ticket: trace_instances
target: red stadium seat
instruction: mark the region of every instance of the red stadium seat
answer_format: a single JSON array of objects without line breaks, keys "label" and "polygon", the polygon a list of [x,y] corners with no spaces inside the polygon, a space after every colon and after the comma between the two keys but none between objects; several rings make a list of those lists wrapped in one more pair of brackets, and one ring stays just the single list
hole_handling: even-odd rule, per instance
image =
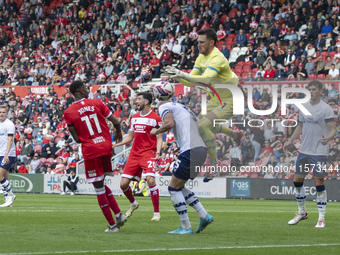
[{"label": "red stadium seat", "polygon": [[226,22],[226,17],[228,17],[228,15],[223,15],[220,19],[220,24],[223,24],[223,26]]},{"label": "red stadium seat", "polygon": [[57,136],[54,140],[55,140],[55,143],[56,145],[59,141],[60,139],[61,141],[61,137]]},{"label": "red stadium seat", "polygon": [[233,9],[228,13],[230,14],[228,14],[231,19],[235,17],[238,10],[239,9],[235,8]]},{"label": "red stadium seat", "polygon": [[320,54],[324,59],[328,56],[328,52],[326,51],[321,52]]},{"label": "red stadium seat", "polygon": [[41,153],[42,147],[42,145],[35,145],[34,148],[34,150],[39,152],[40,153]]},{"label": "red stadium seat", "polygon": [[246,79],[248,76],[249,72],[243,72],[241,75],[242,80],[243,79]]},{"label": "red stadium seat", "polygon": [[242,72],[243,71],[243,67],[238,65],[235,67],[235,71],[238,72]]},{"label": "red stadium seat", "polygon": [[40,161],[43,166],[46,162],[48,160],[45,158],[40,158]]},{"label": "red stadium seat", "polygon": [[247,73],[251,72],[251,67],[247,65],[243,67],[243,71],[245,72],[249,72]]},{"label": "red stadium seat", "polygon": [[325,79],[326,75],[325,77],[325,74],[321,74],[317,75],[317,78],[320,79]]},{"label": "red stadium seat", "polygon": [[308,78],[315,79],[316,78],[316,74],[310,74],[308,77]]},{"label": "red stadium seat", "polygon": [[245,62],[243,61],[239,61],[236,66],[242,66],[242,68],[245,64]]},{"label": "red stadium seat", "polygon": [[331,58],[331,60],[334,60],[334,56],[338,53],[335,51],[333,51],[328,54]]},{"label": "red stadium seat", "polygon": [[253,61],[247,61],[249,62],[245,62],[245,66],[249,66],[253,65]]}]

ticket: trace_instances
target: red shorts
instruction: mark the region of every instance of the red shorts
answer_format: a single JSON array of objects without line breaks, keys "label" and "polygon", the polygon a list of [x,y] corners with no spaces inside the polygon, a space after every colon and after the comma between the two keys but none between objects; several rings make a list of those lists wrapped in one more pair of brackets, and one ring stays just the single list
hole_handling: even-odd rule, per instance
[{"label": "red shorts", "polygon": [[98,182],[104,180],[105,175],[113,176],[114,174],[112,169],[111,156],[112,155],[105,155],[107,156],[103,156],[87,160],[84,160],[85,170],[86,176],[88,183]]},{"label": "red shorts", "polygon": [[150,159],[155,157],[155,155],[152,151],[151,153],[140,155],[142,156],[133,156],[129,157],[126,164],[123,172],[122,177],[132,180],[140,181],[141,179],[142,173],[144,169],[146,176],[150,176],[155,177],[155,160]]}]

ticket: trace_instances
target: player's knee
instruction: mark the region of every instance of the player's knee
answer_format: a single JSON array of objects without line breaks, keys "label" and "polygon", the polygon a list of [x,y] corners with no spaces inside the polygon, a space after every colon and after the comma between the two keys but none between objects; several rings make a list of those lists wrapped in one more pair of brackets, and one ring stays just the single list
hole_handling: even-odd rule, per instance
[{"label": "player's knee", "polygon": [[129,183],[127,182],[123,182],[123,180],[120,184],[120,186],[121,190],[125,190],[129,187]]},{"label": "player's knee", "polygon": [[151,178],[147,178],[147,182],[149,187],[152,186],[154,186],[156,184],[155,179],[156,178],[149,177]]}]

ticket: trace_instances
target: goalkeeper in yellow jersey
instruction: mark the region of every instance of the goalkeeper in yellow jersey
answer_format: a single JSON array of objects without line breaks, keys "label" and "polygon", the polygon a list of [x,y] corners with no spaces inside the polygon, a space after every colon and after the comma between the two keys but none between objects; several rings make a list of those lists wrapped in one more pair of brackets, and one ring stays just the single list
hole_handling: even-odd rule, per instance
[{"label": "goalkeeper in yellow jersey", "polygon": [[[214,84],[227,84],[237,86],[239,80],[236,74],[231,71],[228,60],[224,56],[215,46],[217,39],[217,34],[213,29],[210,28],[198,31],[198,48],[200,53],[190,74],[181,71],[169,65],[162,70],[172,78],[181,83],[187,86],[204,84],[208,84],[214,88]],[[228,128],[222,125],[213,125],[215,119],[222,119],[229,120],[233,115],[233,99],[230,90],[226,88],[216,88],[215,90],[220,97],[223,105],[216,105],[215,102],[219,102],[217,95],[214,95],[214,101],[211,97],[207,104],[207,115],[200,119],[198,126],[202,137],[207,147],[210,159],[210,165],[213,166],[217,164],[217,158],[215,137],[214,133],[224,133],[230,136],[235,140],[237,140],[242,136],[242,132],[235,132]],[[205,182],[210,181],[213,177],[210,175],[204,179]]]}]

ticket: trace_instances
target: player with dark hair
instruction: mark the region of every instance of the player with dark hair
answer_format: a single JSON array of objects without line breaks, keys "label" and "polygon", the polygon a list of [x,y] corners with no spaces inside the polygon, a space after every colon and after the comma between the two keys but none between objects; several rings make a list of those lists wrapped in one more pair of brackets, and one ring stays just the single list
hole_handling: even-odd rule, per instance
[{"label": "player with dark hair", "polygon": [[16,196],[13,194],[9,180],[9,171],[16,160],[16,155],[14,142],[15,128],[14,123],[8,119],[8,108],[4,105],[0,105],[0,181],[2,189],[3,194],[5,198],[5,203],[0,206],[1,207],[7,207],[11,206]]},{"label": "player with dark hair", "polygon": [[[209,28],[198,31],[198,48],[200,53],[190,74],[181,71],[171,66],[165,67],[164,72],[177,81],[187,86],[198,84],[207,84],[213,86],[216,84],[229,84],[237,86],[239,80],[237,76],[230,68],[228,60],[224,56],[215,46],[217,39],[217,34],[213,29]],[[198,126],[201,135],[207,147],[210,158],[210,165],[214,166],[218,163],[217,158],[215,137],[214,133],[225,133],[237,141],[242,136],[242,132],[235,132],[223,125],[213,125],[215,119],[222,119],[229,120],[233,115],[233,102],[232,93],[227,88],[216,88],[216,93],[213,98],[208,101],[207,106],[207,115],[200,119]],[[207,176],[203,181],[210,181],[213,176]],[[219,102],[219,96],[223,104],[218,106],[214,102]]]},{"label": "player with dark hair", "polygon": [[326,175],[327,157],[329,149],[328,142],[332,140],[336,132],[336,127],[334,119],[334,114],[332,108],[326,103],[320,99],[323,87],[321,81],[314,80],[308,83],[308,89],[311,94],[311,100],[303,105],[312,115],[306,115],[300,111],[299,116],[299,123],[291,137],[284,145],[284,149],[287,149],[293,142],[297,138],[302,134],[301,148],[296,163],[296,168],[294,177],[295,195],[298,206],[298,213],[293,219],[288,222],[289,225],[296,225],[299,221],[307,219],[308,217],[305,206],[306,198],[306,193],[304,185],[305,177],[312,169],[317,193],[316,199],[319,215],[318,222],[315,227],[321,228],[325,227],[325,217],[327,198],[327,193],[325,187],[324,179]]},{"label": "player with dark hair", "polygon": [[140,182],[143,170],[144,170],[149,188],[154,209],[154,214],[151,220],[154,221],[159,221],[161,218],[159,211],[159,191],[155,181],[155,160],[159,158],[162,145],[162,134],[155,136],[150,136],[149,134],[152,129],[161,125],[161,118],[151,109],[152,98],[152,94],[148,92],[142,92],[137,94],[136,103],[139,111],[131,117],[129,133],[120,143],[113,143],[113,147],[121,146],[134,140],[131,151],[123,172],[120,186],[123,192],[129,200],[131,204],[126,214],[127,218],[131,216],[134,210],[136,210],[139,206],[134,197],[129,184],[132,179]]},{"label": "player with dark hair", "polygon": [[[106,119],[112,122],[116,130],[114,140],[118,142],[122,140],[121,128],[119,123],[107,106],[104,105],[100,99],[88,99],[89,92],[85,85],[80,81],[75,81],[70,86],[70,92],[75,96],[75,101],[64,113],[64,118],[75,141],[82,144],[82,152],[84,159],[85,170],[87,181],[93,184],[95,189],[99,205],[105,217],[109,224],[109,228],[104,232],[119,232],[119,228],[126,222],[127,218],[122,214],[118,205],[109,187],[103,184],[106,175],[114,176],[111,163],[112,151],[112,141]],[[111,210],[112,209],[116,217],[116,223],[113,217]]]}]

